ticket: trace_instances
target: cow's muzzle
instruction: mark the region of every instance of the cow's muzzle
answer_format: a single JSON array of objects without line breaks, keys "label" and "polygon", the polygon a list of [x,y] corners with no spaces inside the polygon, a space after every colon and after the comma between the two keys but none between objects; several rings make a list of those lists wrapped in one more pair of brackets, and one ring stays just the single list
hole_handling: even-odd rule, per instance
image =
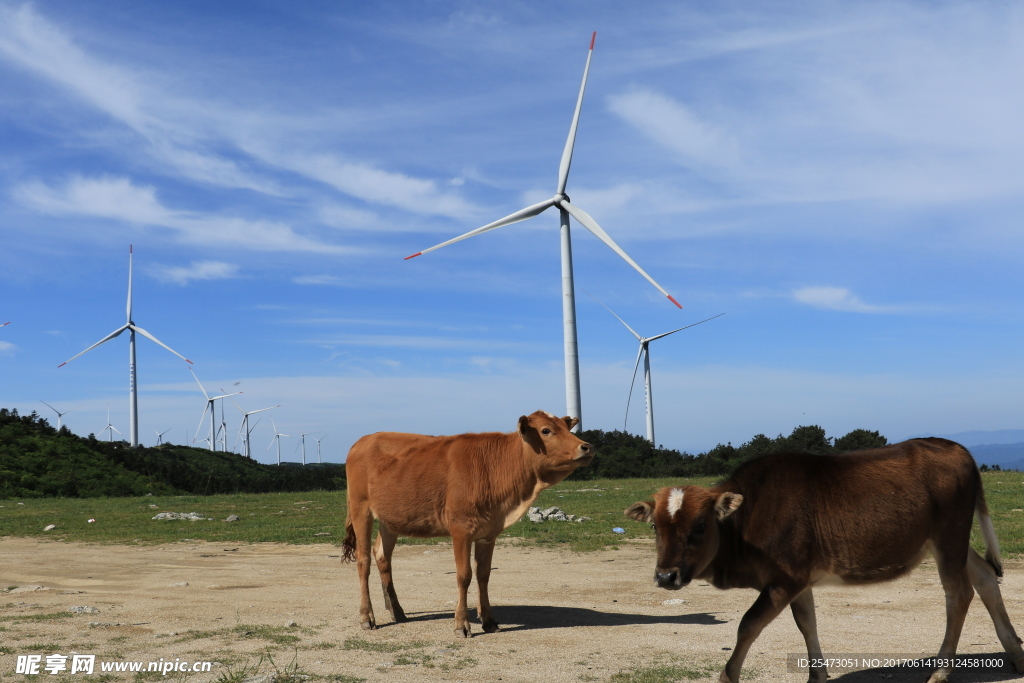
[{"label": "cow's muzzle", "polygon": [[673,590],[677,590],[690,583],[690,577],[683,575],[679,568],[665,568],[657,567],[655,573],[655,579],[657,587]]},{"label": "cow's muzzle", "polygon": [[573,459],[583,465],[588,464],[593,458],[595,454],[595,451],[593,446],[587,443],[583,443],[578,447],[577,456]]}]

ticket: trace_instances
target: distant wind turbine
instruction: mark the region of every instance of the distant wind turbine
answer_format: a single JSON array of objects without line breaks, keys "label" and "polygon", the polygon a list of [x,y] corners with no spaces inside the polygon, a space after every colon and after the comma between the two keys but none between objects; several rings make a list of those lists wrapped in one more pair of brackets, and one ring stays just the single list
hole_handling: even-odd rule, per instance
[{"label": "distant wind turbine", "polygon": [[301,444],[302,460],[302,464],[305,465],[306,463],[305,445],[304,441],[304,437],[310,433],[300,433],[300,444],[297,444],[297,451]]},{"label": "distant wind turbine", "polygon": [[159,446],[162,445],[162,436],[167,433],[170,429],[166,430],[163,432],[158,432],[155,428],[154,431],[157,435],[158,437],[158,441],[157,445]]},{"label": "distant wind turbine", "polygon": [[150,339],[192,365],[191,361],[161,342],[148,332],[135,325],[132,319],[132,259],[133,249],[130,244],[129,257],[129,269],[127,307],[127,320],[126,324],[62,364],[57,367],[62,367],[72,360],[129,330],[129,355],[130,387],[129,398],[130,437],[131,447],[139,446],[136,362],[135,337],[136,332]]},{"label": "distant wind turbine", "polygon": [[281,465],[281,456],[280,437],[289,437],[290,435],[279,433],[273,420],[272,415],[271,418],[272,424],[274,428],[274,436],[271,441],[266,450],[268,451],[274,445],[274,441],[277,440],[277,464]]},{"label": "distant wind turbine", "polygon": [[280,404],[270,407],[247,412],[243,411],[239,405],[231,399],[236,408],[242,413],[242,422],[236,440],[236,444],[240,435],[244,435],[243,441],[244,455],[252,460],[250,440],[251,431],[255,428],[255,423],[251,428],[249,425],[249,416],[251,415],[280,407]]},{"label": "distant wind turbine", "polygon": [[326,438],[327,434],[323,435],[325,436],[318,438],[320,439],[315,439],[317,446],[318,463],[322,463],[321,455],[320,442]]},{"label": "distant wind turbine", "polygon": [[58,420],[58,425],[57,430],[60,431],[62,426],[62,416],[70,411],[59,412],[57,409],[52,406],[44,401],[39,401],[41,402],[52,410],[57,414]]},{"label": "distant wind turbine", "polygon": [[123,436],[121,432],[112,426],[110,418],[110,414],[109,403],[108,406],[108,417],[107,426],[101,431],[101,435],[104,432],[108,432],[108,442],[112,442],[112,436],[113,432],[117,432],[118,434]]},{"label": "distant wind turbine", "polygon": [[193,441],[197,441],[198,433],[209,410],[211,414],[210,435],[209,440],[210,446],[210,450],[216,451],[216,401],[221,400],[230,396],[241,394],[242,392],[238,392],[211,397],[207,392],[190,366],[189,369],[206,399],[206,404]]},{"label": "distant wind turbine", "polygon": [[645,372],[646,416],[647,438],[652,445],[656,445],[654,433],[653,400],[649,353],[649,344],[653,341],[722,316],[724,313],[712,317],[671,331],[650,337],[643,337],[635,331],[607,306],[591,294],[590,296],[609,311],[639,341],[639,348],[627,402],[624,424],[625,431],[625,422],[628,418],[629,405],[637,371],[641,357],[643,357]]},{"label": "distant wind turbine", "polygon": [[[582,209],[572,204],[565,193],[580,113],[596,36],[594,31],[591,41],[582,81],[567,140],[564,147],[559,167],[556,192],[552,198],[520,210],[501,219],[410,256],[406,260],[497,228],[513,224],[533,217],[552,207],[559,208],[561,235],[562,293],[565,369],[567,412],[569,416],[581,419],[581,403],[577,337],[569,215],[570,215],[622,258],[680,309],[680,304],[615,243],[593,218]],[[582,419],[573,430],[578,432],[582,427]]]}]

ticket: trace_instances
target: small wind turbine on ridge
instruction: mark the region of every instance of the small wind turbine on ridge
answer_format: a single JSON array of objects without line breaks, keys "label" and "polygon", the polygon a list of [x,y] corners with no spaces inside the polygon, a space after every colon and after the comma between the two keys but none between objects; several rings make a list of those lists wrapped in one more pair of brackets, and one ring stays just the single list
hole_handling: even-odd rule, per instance
[{"label": "small wind turbine on ridge", "polygon": [[[255,424],[249,427],[249,416],[255,414],[280,407],[281,404],[270,407],[247,412],[243,411],[233,399],[230,399],[235,406],[242,414],[242,420],[238,434],[236,437],[236,444],[240,435],[244,434],[243,445],[244,451],[243,455],[248,458],[252,459],[250,439],[251,432],[255,429]],[[259,420],[258,417],[256,425]]]},{"label": "small wind turbine on ridge", "polygon": [[154,427],[154,432],[156,433],[158,437],[158,441],[157,446],[163,445],[162,444],[162,436],[167,433],[171,429],[168,429],[163,432],[158,432]]},{"label": "small wind turbine on ridge", "polygon": [[139,447],[136,363],[135,336],[136,332],[148,338],[184,360],[191,365],[192,361],[178,353],[146,331],[134,324],[132,317],[132,264],[133,248],[130,244],[129,255],[129,269],[127,307],[127,321],[124,325],[83,351],[58,366],[63,367],[67,363],[129,330],[129,360],[130,388],[129,395],[130,441],[132,447]]},{"label": "small wind turbine on ridge", "polygon": [[110,419],[110,414],[109,403],[108,405],[108,417],[107,426],[102,431],[101,429],[101,434],[106,431],[108,434],[108,442],[112,442],[112,436],[113,432],[117,432],[119,435],[123,436],[121,432],[112,426]]},{"label": "small wind turbine on ridge", "polygon": [[592,34],[588,55],[572,121],[559,166],[556,192],[552,198],[525,208],[491,223],[407,257],[407,260],[476,235],[531,218],[552,207],[558,207],[560,219],[562,278],[563,323],[567,415],[581,419],[573,431],[582,429],[578,350],[569,215],[575,218],[578,222],[623,259],[681,310],[681,305],[614,242],[595,220],[581,208],[570,203],[569,197],[565,193],[582,103],[597,31]]},{"label": "small wind turbine on ridge", "polygon": [[281,436],[291,436],[291,434],[283,434],[278,431],[278,426],[273,420],[272,414],[270,417],[270,424],[273,425],[273,438],[270,439],[270,444],[265,447],[268,452],[275,438],[278,443],[278,464],[281,465]]},{"label": "small wind turbine on ridge", "polygon": [[326,438],[327,434],[315,440],[317,443],[317,447],[318,463],[322,463],[320,445],[321,441]]},{"label": "small wind turbine on ridge", "polygon": [[[221,400],[227,397],[244,393],[238,392],[211,397],[207,392],[190,366],[189,369],[195,379],[206,399],[206,405],[199,424],[196,431],[196,436],[192,441],[197,442],[198,434],[206,417],[207,411],[211,411],[211,419],[209,443],[210,443],[210,450],[216,451],[216,435],[217,431],[216,422],[216,401]],[[226,449],[226,439],[225,441],[225,451]],[[222,414],[223,412],[223,403],[222,405]]]},{"label": "small wind turbine on ridge", "polygon": [[642,356],[644,360],[645,377],[646,414],[647,440],[656,445],[654,433],[653,402],[649,352],[649,344],[653,341],[722,316],[724,313],[712,317],[671,331],[650,337],[643,337],[635,331],[607,306],[588,292],[585,292],[612,314],[639,342],[639,348],[627,402],[624,424],[624,432],[628,415],[629,405],[637,371]]},{"label": "small wind turbine on ridge", "polygon": [[44,401],[39,401],[41,402],[52,410],[57,414],[58,419],[58,423],[57,430],[60,431],[62,426],[62,422],[61,419],[63,415],[71,411],[60,412],[55,408],[49,404]]}]

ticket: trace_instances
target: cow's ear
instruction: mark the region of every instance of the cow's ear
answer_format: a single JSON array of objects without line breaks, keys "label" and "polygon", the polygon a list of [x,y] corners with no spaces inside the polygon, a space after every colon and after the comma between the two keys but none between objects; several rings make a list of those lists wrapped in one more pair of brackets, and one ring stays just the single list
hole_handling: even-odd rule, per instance
[{"label": "cow's ear", "polygon": [[564,416],[562,419],[566,424],[568,429],[570,430],[574,427],[580,422],[579,418],[575,417]]},{"label": "cow's ear", "polygon": [[654,506],[653,502],[648,501],[646,502],[636,502],[624,511],[625,516],[640,522],[647,523],[653,523],[654,517]]},{"label": "cow's ear", "polygon": [[530,420],[529,416],[524,415],[519,418],[518,423],[518,431],[520,435],[525,437],[529,432],[531,428],[530,424]]},{"label": "cow's ear", "polygon": [[723,520],[732,514],[743,502],[743,496],[738,493],[727,492],[720,495],[716,501],[715,508],[719,520]]}]

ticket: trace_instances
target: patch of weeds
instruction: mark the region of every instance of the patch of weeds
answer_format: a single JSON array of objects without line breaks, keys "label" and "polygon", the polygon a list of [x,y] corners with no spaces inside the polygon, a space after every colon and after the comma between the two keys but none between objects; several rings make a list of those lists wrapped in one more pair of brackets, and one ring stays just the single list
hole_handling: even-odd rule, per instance
[{"label": "patch of weeds", "polygon": [[35,651],[43,651],[52,653],[57,652],[61,649],[61,645],[54,643],[38,643],[28,645],[23,648]]},{"label": "patch of weeds", "polygon": [[[269,654],[263,655],[254,663],[247,662],[236,670],[228,666],[226,671],[221,673],[217,679],[217,683],[239,683],[258,674],[265,664],[269,664],[269,668],[265,673],[272,673],[273,683],[304,683],[313,676],[301,671],[297,663],[297,649],[291,662],[282,668],[277,665]],[[355,683],[359,683],[366,679],[350,679]]]},{"label": "patch of weeds", "polygon": [[7,655],[14,654],[15,650],[11,648],[3,646],[0,646],[0,654]]},{"label": "patch of weeds", "polygon": [[589,674],[580,674],[577,678],[581,681],[589,682],[596,681],[600,680],[599,677],[594,676]]},{"label": "patch of weeds", "polygon": [[464,657],[456,660],[455,662],[443,664],[439,667],[442,671],[447,672],[460,670],[470,668],[477,666],[478,662],[476,659],[469,657]]},{"label": "patch of weeds", "polygon": [[376,643],[360,638],[349,638],[344,642],[343,647],[346,650],[361,650],[369,652],[384,653],[390,653],[399,652],[405,650],[418,649],[430,646],[432,643],[421,641],[414,641],[407,643]]},{"label": "patch of weeds", "polygon": [[160,680],[166,676],[158,671],[144,671],[142,672],[137,672],[133,678],[134,683],[143,683],[146,681]]},{"label": "patch of weeds", "polygon": [[219,629],[221,630],[207,631],[202,631],[190,630],[180,635],[176,640],[172,641],[172,644],[177,644],[193,640],[203,639],[226,635],[230,632],[229,629]]},{"label": "patch of weeds", "polygon": [[18,622],[27,622],[48,621],[52,620],[73,618],[76,614],[69,612],[60,612],[56,613],[49,613],[30,615],[16,615],[8,618]]},{"label": "patch of weeds", "polygon": [[110,639],[108,642],[110,644],[117,644],[125,642],[128,640],[128,636],[118,636]]},{"label": "patch of weeds", "polygon": [[307,649],[321,650],[325,650],[332,649],[337,647],[337,643],[325,641],[320,642],[311,644],[312,645],[307,646]]},{"label": "patch of weeds", "polygon": [[435,658],[423,652],[404,652],[395,658],[393,662],[394,666],[411,665],[417,665],[424,666],[428,668],[434,668],[430,662]]},{"label": "patch of weeds", "polygon": [[328,681],[332,681],[336,683],[364,683],[368,679],[340,674],[330,674],[323,677],[324,680]]},{"label": "patch of weeds", "polygon": [[291,629],[284,627],[274,627],[267,625],[240,625],[233,628],[232,630],[243,638],[257,638],[267,640],[279,645],[291,645],[298,642],[301,639],[297,636],[283,633]]},{"label": "patch of weeds", "polygon": [[615,674],[609,679],[611,683],[673,683],[679,681],[704,679],[713,674],[717,671],[717,667],[709,664],[700,665],[696,664],[669,663],[655,665],[630,671],[621,671]]}]

